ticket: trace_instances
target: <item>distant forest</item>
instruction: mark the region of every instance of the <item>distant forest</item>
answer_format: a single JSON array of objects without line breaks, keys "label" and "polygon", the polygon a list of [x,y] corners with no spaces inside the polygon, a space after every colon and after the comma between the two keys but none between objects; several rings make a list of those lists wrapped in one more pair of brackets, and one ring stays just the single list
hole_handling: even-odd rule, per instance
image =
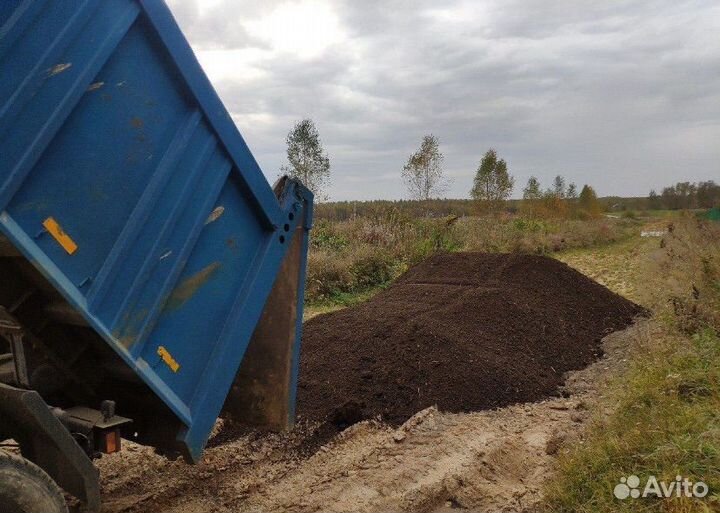
[{"label": "distant forest", "polygon": [[[316,205],[316,216],[320,219],[341,221],[360,216],[382,215],[389,210],[395,210],[411,217],[430,216],[464,216],[479,214],[478,201],[470,199],[429,199],[427,200],[399,200],[345,201],[320,203]],[[682,182],[663,188],[659,194],[653,189],[647,197],[600,197],[599,201],[604,211],[612,212],[655,210],[705,209],[720,206],[720,186],[713,181],[695,183]],[[520,211],[524,200],[507,200],[505,210],[511,213]]]}]

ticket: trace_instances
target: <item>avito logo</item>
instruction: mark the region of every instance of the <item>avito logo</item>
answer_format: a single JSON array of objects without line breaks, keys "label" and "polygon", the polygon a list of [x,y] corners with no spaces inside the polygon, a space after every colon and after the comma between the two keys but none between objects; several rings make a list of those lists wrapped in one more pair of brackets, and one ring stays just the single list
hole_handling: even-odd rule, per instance
[{"label": "avito logo", "polygon": [[617,499],[624,500],[629,498],[652,497],[662,498],[677,497],[689,497],[704,498],[709,492],[709,488],[707,484],[701,481],[693,482],[688,479],[678,475],[675,480],[668,483],[664,481],[658,481],[655,476],[649,476],[644,487],[641,487],[641,481],[639,477],[635,475],[631,475],[626,477],[621,477],[619,484],[615,486],[613,491],[614,495]]}]

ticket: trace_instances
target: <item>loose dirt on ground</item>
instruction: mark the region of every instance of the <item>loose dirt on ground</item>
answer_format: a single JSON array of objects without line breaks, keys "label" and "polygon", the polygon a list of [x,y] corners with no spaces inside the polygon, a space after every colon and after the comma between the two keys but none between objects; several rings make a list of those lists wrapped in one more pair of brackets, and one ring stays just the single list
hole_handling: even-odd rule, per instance
[{"label": "loose dirt on ground", "polygon": [[[588,356],[603,355],[585,369],[568,372],[566,383],[557,396],[497,409],[470,413],[448,413],[429,406],[406,419],[397,417],[394,426],[374,419],[359,421],[324,444],[328,433],[321,422],[305,421],[288,433],[233,432],[236,438],[224,436],[221,426],[200,464],[193,466],[164,459],[147,448],[127,443],[127,451],[100,460],[105,512],[152,512],[199,513],[241,511],[455,511],[459,509],[478,511],[532,511],[540,500],[543,481],[552,473],[555,457],[563,444],[577,443],[595,401],[602,393],[604,383],[623,369],[628,352],[636,341],[652,335],[652,323],[642,319],[633,326],[605,337],[600,348],[596,339],[589,346]],[[516,275],[518,288],[538,280],[527,267]],[[509,265],[496,267],[500,275],[514,272]],[[452,273],[436,279],[460,279],[464,275]],[[442,340],[447,334],[440,327],[435,334]],[[412,275],[404,279],[406,286],[413,281]],[[446,374],[451,378],[456,360]]]}]

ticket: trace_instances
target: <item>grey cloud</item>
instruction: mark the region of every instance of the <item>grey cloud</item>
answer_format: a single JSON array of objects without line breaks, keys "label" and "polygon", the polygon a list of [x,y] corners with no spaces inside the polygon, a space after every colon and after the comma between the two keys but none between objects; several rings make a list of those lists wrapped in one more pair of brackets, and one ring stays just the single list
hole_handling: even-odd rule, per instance
[{"label": "grey cloud", "polygon": [[[465,198],[481,154],[492,145],[506,158],[520,186],[533,173],[547,185],[558,172],[574,183],[592,183],[601,194],[637,195],[677,180],[717,179],[720,169],[720,47],[714,42],[720,30],[720,9],[711,1],[656,1],[527,0],[442,3],[442,9],[462,8],[464,19],[442,20],[435,1],[332,1],[347,38],[314,59],[302,60],[270,51],[256,66],[263,72],[255,79],[213,81],[268,177],[274,177],[284,160],[284,138],[295,120],[308,116],[314,119],[333,161],[332,199],[397,198],[405,196],[398,171],[426,132],[439,136],[446,158],[446,170],[455,178],[448,195]],[[241,21],[266,14],[280,3],[221,0],[201,16],[197,0],[175,0],[170,4],[194,48],[267,48],[266,44],[252,39],[243,29]]]}]

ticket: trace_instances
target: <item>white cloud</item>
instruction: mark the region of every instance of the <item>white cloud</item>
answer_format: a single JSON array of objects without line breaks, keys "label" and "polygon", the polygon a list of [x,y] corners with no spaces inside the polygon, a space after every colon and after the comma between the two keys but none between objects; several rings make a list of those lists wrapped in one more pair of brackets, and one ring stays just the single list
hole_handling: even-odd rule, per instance
[{"label": "white cloud", "polygon": [[329,48],[343,40],[344,36],[339,20],[330,3],[313,0],[308,0],[300,2],[286,2],[277,6],[269,13],[258,19],[244,21],[243,25],[250,35],[268,43],[276,51],[304,59],[316,58]]},{"label": "white cloud", "polygon": [[232,80],[240,82],[247,82],[261,78],[267,75],[266,71],[259,67],[258,63],[268,56],[268,51],[255,48],[240,48],[236,49],[222,49],[200,50],[196,51],[196,55],[201,64],[211,81],[216,82],[227,80]]}]

